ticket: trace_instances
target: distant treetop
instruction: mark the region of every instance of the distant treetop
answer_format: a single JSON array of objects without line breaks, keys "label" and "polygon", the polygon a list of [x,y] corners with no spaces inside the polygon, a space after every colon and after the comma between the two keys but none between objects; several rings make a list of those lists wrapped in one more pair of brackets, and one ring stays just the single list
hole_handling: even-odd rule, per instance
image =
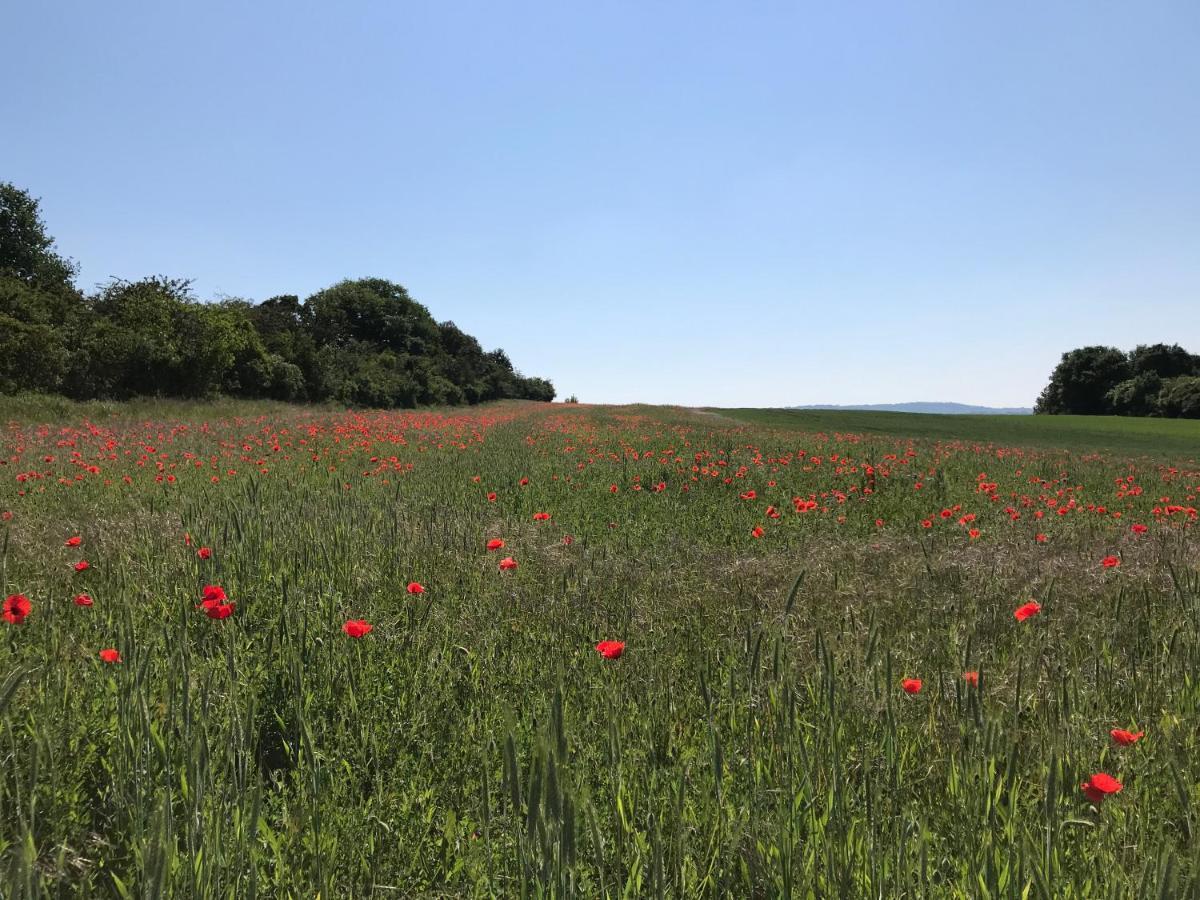
[{"label": "distant treetop", "polygon": [[1064,353],[1037,401],[1034,412],[1044,414],[1155,416],[1178,418],[1200,418],[1200,357],[1190,353],[1177,344],[1140,345],[1128,353],[1112,347],[1088,346]]},{"label": "distant treetop", "polygon": [[131,282],[116,280],[87,296],[74,287],[75,266],[57,254],[41,220],[38,201],[12,184],[0,183],[0,394],[26,390],[59,393],[78,399],[124,399],[140,395],[195,397],[225,394],[295,401],[334,401],[354,406],[389,407],[475,403],[500,399],[554,400],[555,390],[547,379],[521,376],[502,349],[485,352],[477,340],[449,321],[440,323],[399,284],[378,278],[341,281],[304,300],[285,294],[257,303],[236,299],[201,304],[186,280],[154,276]]}]

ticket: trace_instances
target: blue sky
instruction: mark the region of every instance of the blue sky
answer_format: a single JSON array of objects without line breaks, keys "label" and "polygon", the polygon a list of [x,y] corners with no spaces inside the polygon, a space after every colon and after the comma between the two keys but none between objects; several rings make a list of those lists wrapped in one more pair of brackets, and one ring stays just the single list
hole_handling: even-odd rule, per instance
[{"label": "blue sky", "polygon": [[1143,2],[609,3],[90,2],[10,4],[0,65],[0,176],[37,194],[60,250],[80,262],[82,285],[155,273],[192,278],[201,297],[307,294],[342,278],[375,275],[399,281],[440,320],[449,319],[582,401],[747,405],[945,400],[1030,406],[1062,351],[1085,344],[1177,341],[1200,353],[1200,3]]}]

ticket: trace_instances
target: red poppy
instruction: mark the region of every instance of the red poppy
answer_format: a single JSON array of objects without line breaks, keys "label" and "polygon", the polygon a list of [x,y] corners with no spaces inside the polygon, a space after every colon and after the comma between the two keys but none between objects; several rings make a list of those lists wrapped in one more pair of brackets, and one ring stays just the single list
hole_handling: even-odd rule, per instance
[{"label": "red poppy", "polygon": [[752,500],[757,498],[756,490],[749,490],[739,494],[740,499],[747,500]]},{"label": "red poppy", "polygon": [[926,519],[921,522],[922,527],[926,529],[932,528],[933,524],[932,520]]},{"label": "red poppy", "polygon": [[910,678],[904,678],[901,684],[903,690],[910,695],[915,695],[921,691],[923,684],[920,679]]},{"label": "red poppy", "polygon": [[221,586],[213,585],[206,585],[203,589],[203,601],[207,604],[213,604],[223,602],[227,599],[227,595]]},{"label": "red poppy", "polygon": [[209,618],[218,620],[228,618],[235,610],[237,604],[231,603],[222,603],[218,602],[210,606],[205,605],[206,614]]},{"label": "red poppy", "polygon": [[1134,733],[1123,729],[1112,729],[1110,733],[1112,739],[1114,743],[1120,746],[1129,746],[1137,742],[1144,736],[1144,732],[1138,732]]},{"label": "red poppy", "polygon": [[963,673],[963,679],[970,687],[978,687],[979,679],[979,675],[978,671],[972,670]]},{"label": "red poppy", "polygon": [[64,546],[69,547],[75,547],[79,546],[82,542],[82,538],[79,536],[73,536],[64,541]]},{"label": "red poppy", "polygon": [[73,599],[74,604],[81,607],[92,607],[94,600],[87,594],[82,593],[75,596]]},{"label": "red poppy", "polygon": [[981,534],[980,530],[976,528],[972,528],[968,532],[970,539],[977,539]]},{"label": "red poppy", "polygon": [[765,530],[760,526],[755,526],[750,535],[754,538],[761,538],[765,534]]},{"label": "red poppy", "polygon": [[876,527],[883,527],[885,523],[882,518],[876,518],[875,523]]},{"label": "red poppy", "polygon": [[1041,533],[1035,534],[1035,540],[1039,543],[1044,543],[1048,540],[1047,535]]},{"label": "red poppy", "polygon": [[516,569],[518,565],[517,561],[512,556],[506,557],[500,560],[499,565],[499,569],[503,571],[508,571]]},{"label": "red poppy", "polygon": [[490,502],[494,502],[497,500],[497,496],[496,492],[489,492],[487,495],[487,500]]},{"label": "red poppy", "polygon": [[1140,535],[1147,533],[1148,528],[1145,524],[1136,523],[1131,526],[1131,530],[1133,534]]},{"label": "red poppy", "polygon": [[211,558],[212,554],[212,550],[208,547],[200,547],[197,552],[197,556],[202,560],[207,560]]},{"label": "red poppy", "polygon": [[113,664],[123,662],[119,651],[113,648],[99,650],[99,656],[102,661],[109,664]]},{"label": "red poppy", "polygon": [[74,564],[74,570],[77,572],[82,572],[90,568],[90,565],[87,560],[82,560]]},{"label": "red poppy", "polygon": [[1105,773],[1094,773],[1088,781],[1081,784],[1081,789],[1087,798],[1094,804],[1098,804],[1109,796],[1122,790],[1123,786],[1117,779]]},{"label": "red poppy", "polygon": [[486,547],[487,551],[493,551],[501,549],[506,545],[503,539],[492,539],[487,542]]},{"label": "red poppy", "polygon": [[520,479],[519,484],[521,486],[527,486],[529,483],[529,477],[524,477]]},{"label": "red poppy", "polygon": [[551,515],[546,512],[535,512],[532,517],[534,521],[546,521],[550,519]]},{"label": "red poppy", "polygon": [[343,626],[343,631],[349,636],[356,639],[361,638],[372,631],[373,627],[370,623],[363,619],[357,620],[348,620]]},{"label": "red poppy", "polygon": [[426,592],[426,588],[418,582],[409,582],[407,586],[407,592],[410,594],[417,595]]},{"label": "red poppy", "polygon": [[3,604],[3,616],[10,624],[21,624],[27,618],[31,611],[31,603],[27,597],[20,594],[7,596]]},{"label": "red poppy", "polygon": [[1120,565],[1120,559],[1114,555],[1108,555],[1102,559],[1101,564],[1104,568],[1112,568]]},{"label": "red poppy", "polygon": [[595,648],[600,655],[606,659],[615,659],[620,658],[623,653],[625,646],[624,642],[608,640],[605,640],[598,643]]},{"label": "red poppy", "polygon": [[1038,614],[1041,610],[1040,604],[1031,601],[1014,610],[1014,616],[1018,622],[1022,622],[1033,616]]},{"label": "red poppy", "polygon": [[574,541],[574,537],[569,534],[563,536],[562,543],[566,546],[571,546]]}]

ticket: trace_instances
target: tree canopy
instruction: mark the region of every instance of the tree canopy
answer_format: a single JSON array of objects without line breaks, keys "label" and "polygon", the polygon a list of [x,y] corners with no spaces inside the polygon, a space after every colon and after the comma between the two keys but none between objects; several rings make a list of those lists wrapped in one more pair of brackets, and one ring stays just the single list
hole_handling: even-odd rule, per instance
[{"label": "tree canopy", "polygon": [[0,182],[0,394],[28,390],[60,393],[78,399],[124,399],[141,395],[197,397],[225,394],[295,401],[336,401],[349,405],[382,407],[474,403],[500,399],[553,400],[556,391],[548,380],[520,375],[502,350],[484,351],[478,341],[449,321],[440,323],[398,283],[378,278],[344,280],[301,301],[296,295],[277,295],[257,304],[239,299],[200,303],[187,280],[152,275],[135,281],[114,280],[88,295],[74,287],[75,266],[57,253],[42,221],[38,200],[13,185]]},{"label": "tree canopy", "polygon": [[1105,346],[1088,346],[1064,353],[1037,402],[1034,412],[1048,414],[1115,415],[1200,418],[1200,357],[1190,353],[1177,344],[1160,344],[1140,345],[1128,352]]}]

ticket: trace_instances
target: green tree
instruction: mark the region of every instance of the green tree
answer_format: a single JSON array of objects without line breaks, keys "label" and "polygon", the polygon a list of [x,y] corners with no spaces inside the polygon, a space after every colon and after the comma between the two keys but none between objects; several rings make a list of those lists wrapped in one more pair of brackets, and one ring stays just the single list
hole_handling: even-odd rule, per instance
[{"label": "green tree", "polygon": [[1106,398],[1112,412],[1117,415],[1138,416],[1158,415],[1157,397],[1164,383],[1158,374],[1152,371],[1146,371],[1119,383],[1109,391]]},{"label": "green tree", "polygon": [[1045,414],[1101,415],[1113,412],[1107,395],[1116,386],[1130,377],[1130,364],[1126,354],[1116,348],[1101,346],[1089,346],[1065,353],[1035,405],[1035,412]]},{"label": "green tree", "polygon": [[0,273],[11,275],[28,283],[51,289],[71,287],[76,271],[76,265],[54,252],[54,239],[48,235],[41,217],[39,201],[27,192],[7,182],[0,182]]},{"label": "green tree", "polygon": [[1168,417],[1196,419],[1200,417],[1200,376],[1179,376],[1165,381],[1158,397],[1158,410],[1161,415]]},{"label": "green tree", "polygon": [[1169,379],[1180,376],[1200,374],[1200,356],[1193,355],[1177,344],[1168,345],[1159,343],[1152,345],[1138,345],[1129,355],[1130,367],[1134,375],[1153,374],[1163,379]]}]

